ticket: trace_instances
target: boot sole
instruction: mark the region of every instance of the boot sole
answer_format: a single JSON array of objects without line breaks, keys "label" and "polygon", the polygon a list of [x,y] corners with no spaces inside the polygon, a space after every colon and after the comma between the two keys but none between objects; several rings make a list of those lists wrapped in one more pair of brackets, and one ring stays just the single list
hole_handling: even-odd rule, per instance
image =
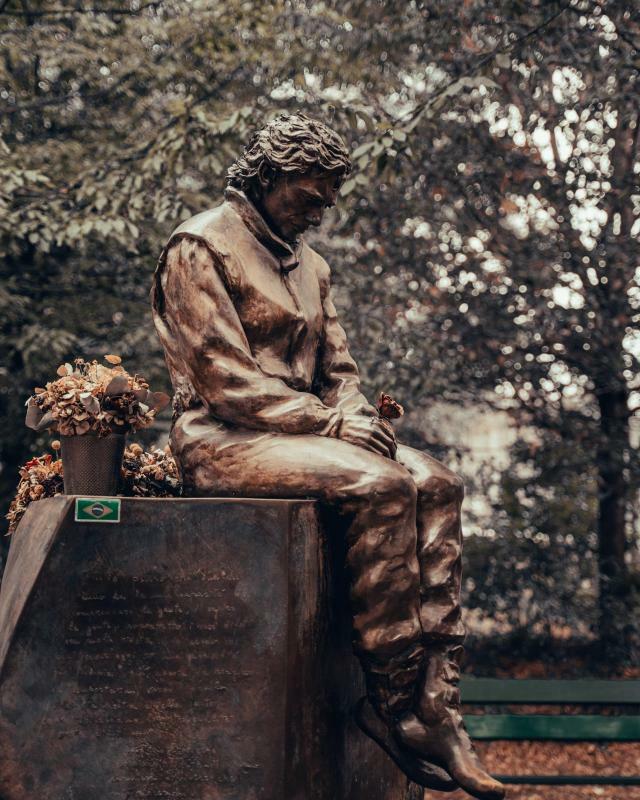
[{"label": "boot sole", "polygon": [[[455,764],[448,766],[441,762],[439,758],[434,758],[434,765],[439,768],[446,769],[455,783],[466,792],[479,800],[504,800],[506,792],[506,787],[494,779],[480,767],[473,766],[472,770],[477,774],[481,771],[482,775],[475,778],[461,769]],[[425,751],[406,743],[404,746],[409,753],[422,756]],[[492,786],[486,786],[489,781]]]},{"label": "boot sole", "polygon": [[425,788],[443,792],[451,792],[458,788],[458,784],[451,778],[445,770],[419,757],[412,754],[405,753],[395,741],[387,728],[374,711],[367,698],[362,698],[357,704],[354,710],[355,720],[363,732],[377,743],[389,756],[403,773],[413,782]]}]

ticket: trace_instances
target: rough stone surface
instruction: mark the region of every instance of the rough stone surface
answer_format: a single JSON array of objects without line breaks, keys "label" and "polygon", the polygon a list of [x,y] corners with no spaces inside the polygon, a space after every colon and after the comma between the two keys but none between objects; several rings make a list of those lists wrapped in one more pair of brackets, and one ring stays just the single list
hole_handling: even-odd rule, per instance
[{"label": "rough stone surface", "polygon": [[317,505],[309,501],[230,499],[123,499],[120,524],[73,522],[74,497],[60,496],[32,504],[14,535],[0,593],[0,797],[5,800],[405,800],[422,797],[377,747],[354,727],[349,710],[362,691],[358,666],[350,651],[350,631],[339,533],[329,519],[319,526]]}]

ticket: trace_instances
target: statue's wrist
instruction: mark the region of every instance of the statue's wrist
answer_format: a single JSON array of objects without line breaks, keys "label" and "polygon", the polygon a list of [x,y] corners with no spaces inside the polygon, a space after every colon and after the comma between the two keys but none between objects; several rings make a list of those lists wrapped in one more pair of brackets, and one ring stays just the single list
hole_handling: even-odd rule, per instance
[{"label": "statue's wrist", "polygon": [[339,438],[342,426],[344,419],[344,413],[341,409],[336,412],[336,418],[334,423],[329,431],[327,435],[331,438]]}]

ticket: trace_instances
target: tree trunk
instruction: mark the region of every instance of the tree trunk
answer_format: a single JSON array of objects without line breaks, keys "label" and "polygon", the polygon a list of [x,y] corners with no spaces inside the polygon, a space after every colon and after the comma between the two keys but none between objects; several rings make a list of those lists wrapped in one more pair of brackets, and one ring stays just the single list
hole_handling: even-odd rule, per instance
[{"label": "tree trunk", "polygon": [[627,483],[625,473],[625,459],[629,444],[629,425],[628,392],[626,387],[602,392],[598,396],[600,411],[600,429],[601,435],[598,450],[599,503],[598,514],[599,614],[599,630],[601,643],[624,645],[625,608],[628,591],[627,571],[625,562],[626,542],[626,523]]}]

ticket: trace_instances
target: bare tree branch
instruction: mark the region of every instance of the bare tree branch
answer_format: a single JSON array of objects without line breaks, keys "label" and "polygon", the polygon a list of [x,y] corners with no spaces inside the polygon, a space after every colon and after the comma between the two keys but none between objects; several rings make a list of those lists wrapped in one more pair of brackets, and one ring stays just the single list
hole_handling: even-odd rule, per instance
[{"label": "bare tree branch", "polygon": [[[482,56],[468,73],[464,77],[471,77],[502,53],[510,52],[522,43],[547,27],[572,6],[570,1],[544,20],[536,27],[531,29],[506,46],[500,46]],[[461,76],[457,76],[445,84],[425,101],[399,117],[399,121],[406,123],[413,120],[432,104],[452,86],[459,81]]]}]

